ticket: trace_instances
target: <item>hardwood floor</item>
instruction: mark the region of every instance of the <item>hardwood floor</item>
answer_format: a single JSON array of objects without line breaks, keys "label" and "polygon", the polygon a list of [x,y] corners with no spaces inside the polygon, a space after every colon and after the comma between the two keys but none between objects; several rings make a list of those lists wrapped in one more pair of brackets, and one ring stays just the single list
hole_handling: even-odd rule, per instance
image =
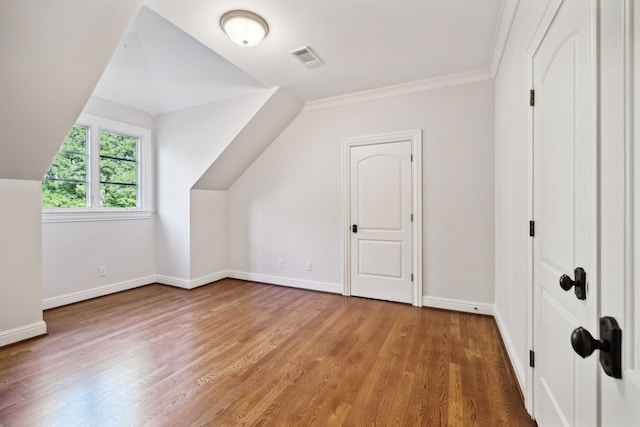
[{"label": "hardwood floor", "polygon": [[372,425],[431,426],[535,426],[524,408],[492,317],[435,310],[228,279],[189,291],[156,284],[44,312],[50,335],[0,348],[0,426],[124,426],[128,425],[203,426],[269,425],[274,426],[368,426]]}]

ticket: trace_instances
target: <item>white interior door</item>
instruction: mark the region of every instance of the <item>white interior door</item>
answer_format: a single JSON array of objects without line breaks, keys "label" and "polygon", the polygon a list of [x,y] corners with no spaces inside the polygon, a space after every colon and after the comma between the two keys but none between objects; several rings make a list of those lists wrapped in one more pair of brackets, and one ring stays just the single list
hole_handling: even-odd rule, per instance
[{"label": "white interior door", "polygon": [[[571,347],[570,337],[573,329],[581,325],[589,328],[591,318],[595,316],[595,263],[592,256],[595,235],[593,198],[595,171],[592,166],[594,151],[594,139],[592,134],[591,61],[590,52],[591,10],[590,2],[583,0],[565,0],[555,3],[559,6],[532,56],[533,87],[535,91],[535,105],[532,110],[533,124],[533,217],[535,221],[535,236],[533,240],[533,287],[534,295],[533,318],[533,344],[535,353],[534,382],[534,416],[540,426],[594,426],[595,369],[592,360],[579,358]],[[567,292],[560,287],[559,279],[564,273],[573,279],[576,266],[584,269],[590,288],[585,301],[578,299],[573,288]]]},{"label": "white interior door", "polygon": [[351,240],[350,249],[351,295],[408,303],[412,302],[413,287],[412,280],[412,251],[411,190],[412,178],[411,163],[412,145],[410,140],[397,142],[355,146],[350,147],[350,191]]},{"label": "white interior door", "polygon": [[[622,330],[622,365],[621,378],[613,378],[600,371],[601,426],[640,426],[640,1],[636,0],[600,2],[600,26],[601,60],[606,66],[601,67],[601,106],[602,114],[601,137],[601,276],[601,300],[600,315],[614,317]],[[594,337],[601,338],[597,330],[591,330]],[[597,351],[592,357],[600,357]]]}]

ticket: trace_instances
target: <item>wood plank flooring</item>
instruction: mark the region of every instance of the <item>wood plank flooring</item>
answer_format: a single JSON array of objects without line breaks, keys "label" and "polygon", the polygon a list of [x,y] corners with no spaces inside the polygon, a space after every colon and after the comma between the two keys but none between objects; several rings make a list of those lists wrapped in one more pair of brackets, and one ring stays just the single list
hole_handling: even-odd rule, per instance
[{"label": "wood plank flooring", "polygon": [[492,317],[435,310],[227,279],[189,291],[158,285],[152,285],[44,312],[50,335],[0,348],[0,426],[284,426],[535,426],[524,408]]}]

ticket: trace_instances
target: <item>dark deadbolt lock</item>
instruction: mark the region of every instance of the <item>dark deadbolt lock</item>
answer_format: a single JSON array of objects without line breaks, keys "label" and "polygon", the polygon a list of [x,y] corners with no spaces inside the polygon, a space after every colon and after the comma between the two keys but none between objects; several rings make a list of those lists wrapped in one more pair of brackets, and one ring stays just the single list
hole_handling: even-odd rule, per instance
[{"label": "dark deadbolt lock", "polygon": [[580,267],[576,267],[574,271],[575,276],[575,280],[572,280],[568,275],[564,274],[560,277],[559,282],[560,285],[563,290],[568,291],[573,287],[575,292],[576,297],[581,300],[586,300],[586,273],[584,269]]},{"label": "dark deadbolt lock", "polygon": [[352,231],[353,233],[357,233],[358,231],[358,226],[355,224],[353,224],[352,227]]},{"label": "dark deadbolt lock", "polygon": [[602,317],[600,320],[600,339],[596,340],[585,328],[579,327],[574,330],[571,335],[571,343],[575,352],[583,358],[585,358],[593,353],[596,349],[600,351],[600,364],[607,375],[616,378],[622,378],[622,356],[621,352],[622,342],[622,332],[618,325],[614,317]]}]

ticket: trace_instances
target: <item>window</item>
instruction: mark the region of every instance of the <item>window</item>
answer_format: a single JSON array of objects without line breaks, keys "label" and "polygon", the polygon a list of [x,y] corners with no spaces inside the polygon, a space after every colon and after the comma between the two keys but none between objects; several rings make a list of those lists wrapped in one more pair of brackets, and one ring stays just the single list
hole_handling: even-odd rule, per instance
[{"label": "window", "polygon": [[134,136],[118,134],[106,131],[99,131],[99,138],[100,142],[99,153],[100,188],[100,206],[105,207],[138,207],[138,164],[137,157],[139,138]]},{"label": "window", "polygon": [[73,126],[45,176],[42,183],[42,195],[43,217],[46,222],[98,220],[129,218],[150,218],[152,191],[151,187],[150,130],[83,114],[77,124]]},{"label": "window", "polygon": [[64,141],[63,145],[46,174],[42,186],[42,207],[86,207],[87,191],[87,146],[89,131],[87,126],[74,126]]}]

